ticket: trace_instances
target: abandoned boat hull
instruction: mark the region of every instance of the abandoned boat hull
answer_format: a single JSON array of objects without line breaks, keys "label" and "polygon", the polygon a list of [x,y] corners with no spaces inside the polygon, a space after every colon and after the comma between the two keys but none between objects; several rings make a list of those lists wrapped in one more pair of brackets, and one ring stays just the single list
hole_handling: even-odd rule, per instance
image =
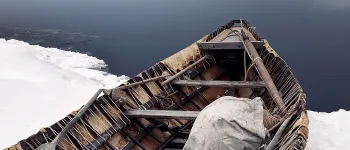
[{"label": "abandoned boat hull", "polygon": [[[173,80],[197,80],[246,81],[262,82],[259,74],[254,68],[254,64],[249,67],[252,62],[245,53],[243,44],[233,35],[233,31],[239,31],[243,29],[254,45],[273,81],[279,91],[284,104],[284,116],[294,115],[278,141],[276,149],[305,149],[308,133],[308,119],[305,107],[305,95],[299,83],[286,63],[252,27],[244,20],[233,20],[184,49],[150,67],[114,90],[108,95],[101,96],[72,128],[58,146],[59,149],[134,149],[151,149],[182,148],[187,139],[194,120],[187,118],[169,118],[165,119],[138,117],[129,117],[126,111],[135,109],[150,110],[166,110],[199,111],[219,97],[227,95],[250,98],[261,97],[264,101],[267,110],[273,115],[281,115],[268,90],[260,87],[222,86],[203,85],[191,86],[177,86],[171,82],[167,83],[168,77],[162,78],[148,82],[143,81],[168,74],[172,77],[180,72],[185,72]],[[35,149],[44,143],[51,142],[72,119],[78,111],[74,111],[63,119],[49,127],[43,128],[37,133],[7,149],[21,149],[26,150]],[[272,138],[277,131],[280,123],[270,125],[269,131]],[[142,83],[134,86],[119,88],[138,82]],[[124,96],[122,102],[118,91]],[[228,43],[236,40],[236,44]]]}]

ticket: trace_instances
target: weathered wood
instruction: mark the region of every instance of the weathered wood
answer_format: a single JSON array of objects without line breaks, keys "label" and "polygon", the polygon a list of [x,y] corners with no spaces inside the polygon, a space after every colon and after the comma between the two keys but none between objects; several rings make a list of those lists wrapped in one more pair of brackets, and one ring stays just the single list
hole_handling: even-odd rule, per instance
[{"label": "weathered wood", "polygon": [[[128,137],[129,137],[131,141],[129,141],[129,143],[133,142],[134,143],[140,147],[141,149],[146,150],[146,148],[138,141],[141,139],[147,134],[145,133],[147,132],[143,131],[135,137],[134,137],[128,133],[126,132],[122,129],[121,132],[122,133]],[[135,145],[133,144],[127,144],[123,149],[123,150],[127,150],[132,148]]]},{"label": "weathered wood", "polygon": [[250,41],[242,29],[242,32],[243,38],[251,59],[252,61],[255,65],[258,70],[261,77],[265,83],[266,85],[266,87],[270,94],[272,99],[277,105],[279,107],[280,111],[284,112],[285,111],[285,107],[282,99],[280,96],[278,91],[272,79],[263,62],[251,41]]},{"label": "weathered wood", "polygon": [[178,81],[173,81],[172,84],[182,86],[200,86],[219,87],[226,87],[235,88],[239,87],[244,88],[260,88],[265,87],[265,86],[264,82],[260,81],[217,81],[195,80],[176,80]]},{"label": "weathered wood", "polygon": [[79,121],[84,114],[97,99],[100,94],[100,93],[104,91],[104,89],[99,89],[90,99],[78,112],[73,118],[66,126],[50,143],[46,143],[41,145],[36,149],[39,150],[52,150],[56,149],[56,147],[70,130],[75,124],[75,123]]},{"label": "weathered wood", "polygon": [[197,109],[201,111],[202,109],[198,104],[194,102],[192,98],[188,98],[190,97],[181,89],[182,88],[176,87],[177,91],[178,91],[183,95],[185,99],[195,106]]},{"label": "weathered wood", "polygon": [[148,129],[151,128],[153,128],[153,124],[149,124],[149,127],[148,128],[143,125],[144,124],[140,122],[140,121],[136,119],[134,120],[136,123],[137,124],[145,131],[154,139],[159,143],[163,142],[154,134],[153,135],[152,129]]},{"label": "weathered wood", "polygon": [[185,129],[187,130],[184,130],[180,133],[182,134],[189,135],[191,130],[189,129]]},{"label": "weathered wood", "polygon": [[119,148],[115,147],[108,142],[104,143],[106,144],[106,146],[112,150],[119,150],[117,149]]},{"label": "weathered wood", "polygon": [[205,60],[209,58],[208,54],[207,56],[206,54],[205,56],[201,58],[192,64],[188,66],[184,69],[172,76],[168,79],[160,84],[165,85],[169,83],[175,79],[180,76],[187,71],[196,65]]},{"label": "weathered wood", "polygon": [[[239,41],[234,41],[232,42],[202,42],[198,43],[199,49],[202,50],[206,51],[207,50],[244,50],[244,46],[243,42]],[[251,41],[255,49],[260,49],[260,47],[265,43],[262,41]]]},{"label": "weathered wood", "polygon": [[187,140],[188,139],[180,138],[176,138],[172,140],[171,143],[180,144],[185,144]]},{"label": "weathered wood", "polygon": [[[97,136],[96,137],[93,141],[90,141],[91,144],[84,145],[90,150],[96,150],[96,147],[99,147],[99,145],[103,144],[108,141],[109,137],[110,139],[112,134],[113,135],[122,128],[126,126],[124,123],[124,121],[120,120],[116,122],[118,123],[116,124],[115,124],[104,132],[100,134]],[[87,124],[90,126],[92,126],[89,123]],[[98,134],[97,132],[96,134]]]},{"label": "weathered wood", "polygon": [[[138,135],[133,139],[135,140],[139,143],[138,144],[134,142],[133,141],[129,141],[122,149],[123,150],[129,150],[133,148],[135,144],[136,144],[140,147],[143,148],[140,146],[144,146],[140,143],[142,142],[138,142],[144,137],[148,135],[147,134],[148,132],[146,131],[152,131],[153,127],[154,128],[152,124],[150,124],[142,130],[140,131],[139,131]],[[125,130],[124,133],[126,133]]]},{"label": "weathered wood", "polygon": [[157,118],[176,119],[184,119],[195,120],[199,113],[199,111],[181,111],[163,110],[129,110],[124,113],[127,117],[134,118]]},{"label": "weathered wood", "polygon": [[122,86],[118,87],[114,88],[116,89],[119,89],[120,90],[129,88],[135,86],[143,84],[154,81],[170,76],[171,75],[166,74],[166,75],[159,76],[157,77],[151,78],[137,82]]},{"label": "weathered wood", "polygon": [[189,122],[184,125],[180,127],[179,131],[172,134],[167,138],[167,140],[162,143],[157,149],[164,149],[177,135],[187,128],[195,122],[193,121],[191,121]]}]

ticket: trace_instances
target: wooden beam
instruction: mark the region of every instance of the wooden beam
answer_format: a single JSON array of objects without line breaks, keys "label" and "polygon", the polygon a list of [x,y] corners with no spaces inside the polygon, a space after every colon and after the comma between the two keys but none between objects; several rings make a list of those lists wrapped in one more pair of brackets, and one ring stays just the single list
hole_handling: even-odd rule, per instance
[{"label": "wooden beam", "polygon": [[166,75],[168,74],[152,78],[147,79],[137,82],[136,82],[122,86],[114,88],[113,90],[117,89],[120,90],[126,89],[132,87],[139,85],[145,84],[146,83],[155,81],[160,79],[165,78],[171,75]]},{"label": "wooden beam", "polygon": [[172,83],[172,84],[182,86],[200,86],[219,87],[231,87],[235,88],[239,87],[244,88],[261,88],[265,87],[265,86],[264,82],[260,81],[216,81],[210,80],[212,81],[200,80],[178,80],[173,82]]},{"label": "wooden beam", "polygon": [[276,104],[279,108],[282,113],[285,112],[285,108],[284,103],[271,77],[258,53],[252,42],[253,41],[250,41],[248,37],[242,29],[242,37],[247,48],[246,50],[250,53],[248,53],[252,61],[252,63],[255,63],[255,65],[259,73],[259,74],[265,83],[266,85],[266,87],[270,94],[271,98]]},{"label": "wooden beam", "polygon": [[64,128],[51,142],[40,145],[37,149],[38,150],[54,150],[56,147],[64,138],[68,133],[73,126],[82,118],[85,113],[92,105],[97,99],[100,94],[100,93],[104,91],[104,89],[99,89],[90,99],[81,109],[79,109],[78,113],[70,120]]},{"label": "wooden beam", "polygon": [[171,143],[179,144],[183,144],[184,145],[186,143],[187,139],[181,138],[176,138],[172,140]]},{"label": "wooden beam", "polygon": [[[203,42],[197,43],[199,47],[200,50],[244,50],[244,45],[242,41],[236,41],[232,42]],[[262,41],[251,41],[255,49],[260,49],[261,46],[263,46],[264,42]]]},{"label": "wooden beam", "polygon": [[181,111],[163,110],[130,110],[123,113],[128,117],[133,118],[154,118],[171,119],[182,119],[195,120],[198,115],[200,111]]}]

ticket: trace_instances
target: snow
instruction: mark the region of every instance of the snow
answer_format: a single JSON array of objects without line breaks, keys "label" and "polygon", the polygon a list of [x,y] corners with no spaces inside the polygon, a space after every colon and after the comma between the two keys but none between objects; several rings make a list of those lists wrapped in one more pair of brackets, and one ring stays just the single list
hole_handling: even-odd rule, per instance
[{"label": "snow", "polygon": [[320,112],[308,111],[309,123],[309,136],[307,145],[306,150],[319,150],[323,149],[328,150],[343,150],[350,149],[349,145],[350,139],[350,111],[345,110],[341,109],[339,111],[330,113]]},{"label": "snow", "polygon": [[96,92],[96,90],[103,87],[110,88],[114,87],[128,79],[126,76],[117,76],[101,71],[95,70],[107,67],[104,61],[87,55],[74,52],[65,51],[54,48],[46,48],[15,40],[6,41],[0,38],[0,94],[2,97],[0,101],[0,118],[2,123],[0,125],[0,148],[4,148],[10,146],[27,137],[37,132],[40,128],[48,126],[61,119],[66,115],[79,108]]},{"label": "snow", "polygon": [[[125,76],[117,76],[98,70],[107,67],[104,61],[94,57],[74,52],[65,51],[54,48],[46,48],[35,45],[30,45],[24,42],[13,40],[6,41],[0,38],[0,94],[2,97],[0,101],[0,148],[4,148],[10,146],[27,137],[37,132],[40,128],[49,126],[74,110],[79,108],[101,87],[111,88],[120,84],[129,78]],[[329,150],[348,149],[348,141],[350,141],[350,120],[350,111],[341,110],[336,112],[328,113],[308,111],[310,121],[309,126],[309,137],[306,150],[314,150],[325,149]]]}]

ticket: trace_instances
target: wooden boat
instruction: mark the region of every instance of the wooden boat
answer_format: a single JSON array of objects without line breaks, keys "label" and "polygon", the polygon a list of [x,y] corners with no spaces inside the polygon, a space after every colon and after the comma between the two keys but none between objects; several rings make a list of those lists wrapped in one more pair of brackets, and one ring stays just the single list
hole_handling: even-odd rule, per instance
[{"label": "wooden boat", "polygon": [[[308,119],[305,107],[305,95],[299,83],[286,63],[254,29],[246,20],[233,20],[175,54],[157,63],[130,80],[126,83],[111,90],[99,90],[91,100],[78,111],[73,112],[51,126],[42,129],[37,133],[8,148],[10,150],[19,149],[28,150],[37,148],[45,143],[54,141],[58,143],[57,149],[97,149],[101,150],[134,149],[182,149],[189,135],[193,123],[196,117],[201,110],[219,97],[227,95],[249,98],[259,97],[263,99],[265,108],[268,112],[264,121],[268,136],[261,149],[305,149],[308,133]],[[67,132],[61,132],[66,126]],[[103,91],[104,95],[97,97]],[[62,138],[56,138],[63,134]]]}]

